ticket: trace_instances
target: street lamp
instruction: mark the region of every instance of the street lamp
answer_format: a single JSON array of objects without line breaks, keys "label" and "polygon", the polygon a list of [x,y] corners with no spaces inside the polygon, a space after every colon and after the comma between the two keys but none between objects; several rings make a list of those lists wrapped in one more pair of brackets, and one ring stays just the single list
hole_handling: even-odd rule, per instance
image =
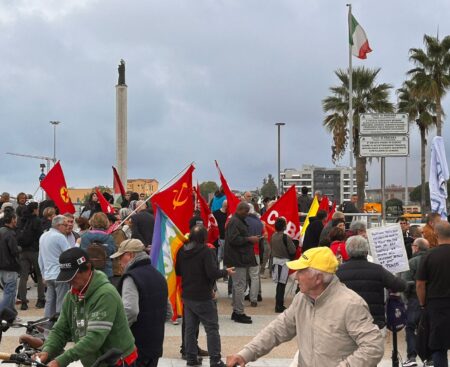
[{"label": "street lamp", "polygon": [[281,195],[282,191],[280,173],[281,169],[280,158],[280,134],[281,126],[287,125],[285,123],[279,122],[274,124],[277,126],[278,134],[278,195]]},{"label": "street lamp", "polygon": [[53,161],[54,166],[56,163],[56,126],[60,124],[62,122],[58,121],[50,121],[50,124],[52,124],[54,128],[54,141]]}]

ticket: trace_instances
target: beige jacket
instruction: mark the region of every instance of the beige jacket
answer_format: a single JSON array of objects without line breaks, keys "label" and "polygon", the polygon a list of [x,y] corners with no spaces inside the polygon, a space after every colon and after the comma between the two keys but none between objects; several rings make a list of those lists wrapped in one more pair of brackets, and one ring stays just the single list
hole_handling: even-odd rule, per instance
[{"label": "beige jacket", "polygon": [[382,358],[384,353],[384,340],[378,327],[374,324],[367,305],[363,299],[340,282],[335,276],[326,289],[316,300],[314,305],[310,298],[301,293],[297,294],[289,308],[266,327],[250,342],[239,353],[247,362],[251,362],[268,353],[276,346],[297,336],[297,342],[299,350],[298,359],[298,367],[346,367],[375,367]]}]

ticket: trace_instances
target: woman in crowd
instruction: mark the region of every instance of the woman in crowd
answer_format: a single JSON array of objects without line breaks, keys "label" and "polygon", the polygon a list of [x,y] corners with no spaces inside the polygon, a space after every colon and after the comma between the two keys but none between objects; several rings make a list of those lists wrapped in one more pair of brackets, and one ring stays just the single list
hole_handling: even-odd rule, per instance
[{"label": "woman in crowd", "polygon": [[276,232],[272,235],[270,242],[271,251],[273,259],[272,276],[273,280],[277,283],[276,292],[276,301],[275,312],[281,313],[285,310],[284,301],[285,289],[288,278],[288,269],[286,264],[296,252],[296,248],[291,238],[284,233],[287,224],[285,218],[281,217],[276,219],[275,224],[275,228]]},{"label": "woman in crowd", "polygon": [[80,216],[90,219],[92,218],[92,217],[95,213],[102,212],[100,204],[98,200],[97,194],[93,191],[89,196],[89,198],[82,211]]},{"label": "woman in crowd", "polygon": [[339,262],[348,261],[349,257],[346,250],[345,240],[346,238],[345,231],[342,226],[345,228],[345,221],[342,225],[336,226],[330,232],[330,239],[331,243],[330,248],[336,256],[338,258]]},{"label": "woman in crowd", "polygon": [[46,207],[43,211],[43,215],[41,219],[41,225],[42,229],[44,232],[48,231],[51,227],[52,223],[52,219],[56,216],[56,211],[54,207]]},{"label": "woman in crowd", "polygon": [[110,257],[115,251],[115,245],[113,237],[109,234],[107,232],[109,225],[109,221],[106,215],[102,212],[97,212],[99,213],[95,213],[89,221],[91,228],[90,230],[86,232],[81,236],[80,245],[81,249],[87,250],[88,246],[94,242],[102,244],[104,246],[106,253],[106,264],[103,270],[106,275],[111,279],[113,275],[112,266],[112,262]]}]

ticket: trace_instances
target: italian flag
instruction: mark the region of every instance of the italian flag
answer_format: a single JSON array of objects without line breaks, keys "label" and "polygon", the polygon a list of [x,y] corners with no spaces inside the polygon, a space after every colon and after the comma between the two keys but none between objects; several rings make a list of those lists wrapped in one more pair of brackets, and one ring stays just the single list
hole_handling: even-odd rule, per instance
[{"label": "italian flag", "polygon": [[359,24],[355,18],[351,14],[351,23],[349,26],[350,32],[349,41],[352,48],[352,54],[357,57],[361,59],[365,59],[367,58],[366,54],[372,51],[370,48],[366,34],[363,28]]}]

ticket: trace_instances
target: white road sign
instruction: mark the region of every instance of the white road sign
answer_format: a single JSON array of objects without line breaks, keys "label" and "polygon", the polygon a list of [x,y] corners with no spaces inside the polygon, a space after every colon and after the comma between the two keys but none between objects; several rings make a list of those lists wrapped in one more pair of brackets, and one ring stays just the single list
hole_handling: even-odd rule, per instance
[{"label": "white road sign", "polygon": [[383,113],[379,114],[360,114],[360,135],[379,135],[402,134],[408,134],[409,130],[408,118],[408,114],[394,114]]},{"label": "white road sign", "polygon": [[409,155],[409,139],[407,135],[380,135],[376,136],[359,136],[360,148],[360,157],[401,157]]}]

